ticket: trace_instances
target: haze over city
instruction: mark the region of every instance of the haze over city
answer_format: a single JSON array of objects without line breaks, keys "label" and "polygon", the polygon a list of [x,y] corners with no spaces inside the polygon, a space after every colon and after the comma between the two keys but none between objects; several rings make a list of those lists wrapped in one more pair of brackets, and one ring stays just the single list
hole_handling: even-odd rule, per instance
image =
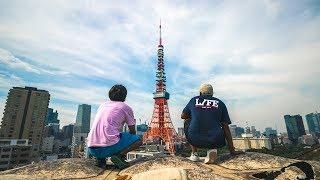
[{"label": "haze over city", "polygon": [[160,17],[162,22],[164,53],[167,76],[167,89],[171,96],[169,103],[171,118],[175,127],[182,127],[180,115],[183,108],[191,97],[197,95],[200,84],[205,82],[213,85],[216,97],[225,101],[233,123],[242,126],[253,125],[262,130],[269,126],[277,129],[281,132],[285,131],[284,114],[300,114],[304,117],[308,113],[319,110],[320,94],[319,68],[320,30],[320,3],[316,1],[254,1],[244,1],[240,4],[235,1],[218,1],[178,3],[159,1],[151,1],[132,3],[128,2],[70,1],[0,1],[0,119],[2,117],[8,90],[14,86],[32,86],[50,91],[50,107],[58,110],[60,121],[64,125],[75,122],[78,104],[92,104],[92,121],[98,105],[106,99],[108,90],[114,83],[121,83],[128,88],[127,102],[133,108],[136,118],[145,121],[150,121],[154,103],[152,97],[155,87],[155,72],[158,38],[158,29]]}]

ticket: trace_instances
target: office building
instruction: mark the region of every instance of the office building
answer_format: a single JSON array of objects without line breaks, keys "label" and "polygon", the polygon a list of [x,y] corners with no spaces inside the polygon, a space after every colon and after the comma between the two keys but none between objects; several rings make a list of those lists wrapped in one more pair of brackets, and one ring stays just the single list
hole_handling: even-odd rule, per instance
[{"label": "office building", "polygon": [[121,132],[129,132],[129,129],[127,124],[126,123],[123,127]]},{"label": "office building", "polygon": [[300,115],[292,115],[294,116],[289,115],[285,115],[284,117],[287,131],[289,139],[294,143],[296,143],[298,142],[298,138],[306,134],[302,118]]},{"label": "office building", "polygon": [[254,135],[250,134],[242,134],[242,137],[240,138],[233,138],[233,142],[235,149],[240,150],[257,149],[267,148],[268,149],[272,149],[272,144],[270,139],[268,138],[257,138],[252,136]]},{"label": "office building", "polygon": [[53,110],[52,108],[48,108],[47,113],[45,120],[45,125],[49,125],[47,124],[52,123],[59,124],[60,122],[58,119],[58,112]]},{"label": "office building", "polygon": [[71,142],[73,134],[74,129],[74,125],[72,124],[68,124],[70,125],[63,126],[62,130],[63,136],[65,139],[70,139]]},{"label": "office building", "polygon": [[51,154],[53,152],[54,144],[54,140],[55,140],[54,136],[49,136],[51,137],[47,137],[43,138],[42,150],[44,153]]},{"label": "office building", "polygon": [[277,137],[277,131],[271,128],[272,127],[269,127],[265,128],[265,133],[266,137]]},{"label": "office building", "polygon": [[254,137],[256,134],[256,130],[255,126],[251,126],[250,130],[251,132],[251,134],[253,134]]},{"label": "office building", "polygon": [[235,132],[236,130],[236,137],[241,137],[242,134],[245,133],[245,132],[244,128],[240,127],[236,127]]},{"label": "office building", "polygon": [[179,127],[178,130],[178,136],[182,138],[187,138],[185,137],[184,128],[183,127]]},{"label": "office building", "polygon": [[78,133],[89,133],[90,129],[91,110],[91,105],[83,104],[82,104],[78,106],[78,108],[75,127],[75,131]]},{"label": "office building", "polygon": [[230,128],[231,135],[233,138],[237,137],[236,130],[237,126],[235,125],[229,125],[229,130]]},{"label": "office building", "polygon": [[311,146],[317,143],[316,142],[316,141],[314,137],[310,134],[306,134],[306,135],[301,136],[299,140],[300,140],[301,143],[307,145]]},{"label": "office building", "polygon": [[42,90],[32,87],[14,87],[9,91],[6,103],[3,117],[0,130],[0,139],[28,139],[28,143],[32,145],[32,153],[31,158],[38,159],[42,141],[42,135],[44,127],[44,122],[47,112],[50,96],[48,91]]},{"label": "office building", "polygon": [[86,147],[86,139],[88,135],[88,133],[73,133],[72,143],[71,145],[71,149],[72,157],[83,157],[84,155],[84,151]]},{"label": "office building", "polygon": [[44,127],[43,136],[44,137],[49,137],[51,136],[58,137],[60,133],[60,124],[52,123],[50,123]]},{"label": "office building", "polygon": [[245,128],[245,133],[248,134],[252,134],[251,131],[250,127],[248,126],[246,127]]},{"label": "office building", "polygon": [[311,113],[306,115],[306,120],[308,128],[310,133],[314,134],[316,133],[320,133],[320,113]]},{"label": "office building", "polygon": [[143,135],[148,129],[148,125],[146,124],[139,124],[141,125],[137,125],[136,128],[137,130],[136,131],[137,135],[142,136],[143,136]]},{"label": "office building", "polygon": [[28,164],[31,162],[31,158],[30,158],[32,150],[32,145],[29,145],[28,140],[26,139],[0,139],[0,171],[5,170],[24,165]]}]

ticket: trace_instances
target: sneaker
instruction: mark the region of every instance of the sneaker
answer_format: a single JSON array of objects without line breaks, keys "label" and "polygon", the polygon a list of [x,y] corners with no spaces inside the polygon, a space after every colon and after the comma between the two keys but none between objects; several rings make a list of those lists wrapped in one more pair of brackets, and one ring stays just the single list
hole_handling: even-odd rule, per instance
[{"label": "sneaker", "polygon": [[191,153],[191,157],[190,155],[189,159],[194,162],[200,161],[200,160],[199,156],[197,152],[193,153]]},{"label": "sneaker", "polygon": [[212,149],[207,151],[207,155],[204,161],[205,164],[210,164],[214,163],[215,159],[216,161],[217,155],[217,150],[216,149]]},{"label": "sneaker", "polygon": [[102,158],[97,158],[96,161],[95,166],[99,167],[100,168],[105,169],[106,167],[106,159]]},{"label": "sneaker", "polygon": [[126,168],[129,167],[129,163],[125,161],[122,157],[118,155],[113,155],[115,156],[111,156],[111,160],[115,166],[116,166],[121,170]]}]

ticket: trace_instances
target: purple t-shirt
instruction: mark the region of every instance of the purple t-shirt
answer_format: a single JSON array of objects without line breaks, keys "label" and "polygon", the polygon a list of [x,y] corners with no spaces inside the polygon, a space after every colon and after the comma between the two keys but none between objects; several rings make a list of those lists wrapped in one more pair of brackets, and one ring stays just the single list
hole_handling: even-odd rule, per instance
[{"label": "purple t-shirt", "polygon": [[120,133],[125,123],[129,126],[135,125],[135,121],[132,109],[128,105],[123,102],[115,101],[106,101],[99,107],[92,126],[90,131],[88,135],[88,147],[95,147],[110,146],[115,144],[119,141],[120,137]]}]

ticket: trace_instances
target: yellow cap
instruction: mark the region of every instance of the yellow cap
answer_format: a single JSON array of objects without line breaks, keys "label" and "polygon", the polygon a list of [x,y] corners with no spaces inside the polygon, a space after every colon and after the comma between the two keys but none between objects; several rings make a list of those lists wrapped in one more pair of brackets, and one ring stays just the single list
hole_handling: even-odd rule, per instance
[{"label": "yellow cap", "polygon": [[203,95],[213,95],[213,87],[209,84],[201,84],[200,89],[200,93]]}]

